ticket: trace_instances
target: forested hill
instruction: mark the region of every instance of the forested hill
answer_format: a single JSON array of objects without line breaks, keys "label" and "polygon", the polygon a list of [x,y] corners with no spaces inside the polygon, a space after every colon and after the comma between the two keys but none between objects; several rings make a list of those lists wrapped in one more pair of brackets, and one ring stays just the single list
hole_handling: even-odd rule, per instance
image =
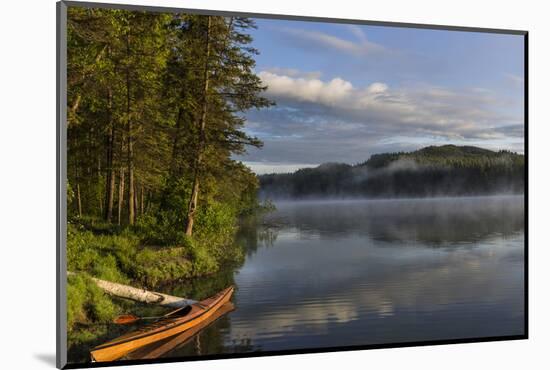
[{"label": "forested hill", "polygon": [[356,165],[337,163],[326,163],[314,168],[301,169],[293,173],[283,174],[260,175],[261,197],[273,199],[315,198],[330,197],[342,198],[351,197],[410,197],[476,195],[499,193],[524,193],[524,156],[510,151],[494,151],[471,146],[444,145],[427,147],[411,152],[397,152],[372,155],[367,161]]}]

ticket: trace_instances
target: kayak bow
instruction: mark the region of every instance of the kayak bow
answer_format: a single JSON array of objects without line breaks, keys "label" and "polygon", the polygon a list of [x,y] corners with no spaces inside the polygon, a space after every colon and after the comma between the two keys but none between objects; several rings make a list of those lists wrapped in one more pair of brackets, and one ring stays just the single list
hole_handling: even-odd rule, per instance
[{"label": "kayak bow", "polygon": [[233,285],[211,297],[183,308],[178,309],[169,313],[159,320],[153,323],[144,326],[137,330],[119,337],[96,347],[91,352],[92,360],[100,362],[117,360],[130,352],[148,344],[170,337],[183,332],[207,320],[222,306],[230,300],[234,290]]}]

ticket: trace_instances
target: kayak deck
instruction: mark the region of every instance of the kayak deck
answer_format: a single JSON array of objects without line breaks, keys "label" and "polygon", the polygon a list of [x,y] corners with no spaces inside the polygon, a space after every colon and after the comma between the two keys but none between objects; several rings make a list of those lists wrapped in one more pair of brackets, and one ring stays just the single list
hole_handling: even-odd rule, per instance
[{"label": "kayak deck", "polygon": [[137,330],[126,334],[94,348],[91,352],[92,360],[100,362],[117,360],[130,352],[146,345],[175,335],[194,327],[207,320],[222,306],[229,301],[233,293],[234,289],[232,286],[211,297],[186,307],[178,309],[169,313],[159,320],[144,326]]}]

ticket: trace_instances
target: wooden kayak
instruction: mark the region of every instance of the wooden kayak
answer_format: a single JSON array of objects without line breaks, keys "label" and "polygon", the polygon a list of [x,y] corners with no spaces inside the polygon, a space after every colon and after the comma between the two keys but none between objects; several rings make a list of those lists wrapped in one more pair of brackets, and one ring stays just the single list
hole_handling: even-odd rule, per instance
[{"label": "wooden kayak", "polygon": [[214,315],[217,310],[230,300],[234,290],[232,286],[211,297],[186,307],[178,309],[169,313],[159,320],[144,326],[137,330],[124,335],[96,347],[91,352],[92,361],[102,362],[107,361],[113,361],[121,358],[130,352],[146,345],[181,333],[207,320]]},{"label": "wooden kayak", "polygon": [[234,310],[234,305],[230,301],[219,308],[211,317],[190,329],[183,332],[177,335],[149,344],[127,354],[124,358],[128,360],[149,359],[154,359],[162,357],[168,353],[181,347],[190,342],[201,331],[215,322],[226,314]]}]

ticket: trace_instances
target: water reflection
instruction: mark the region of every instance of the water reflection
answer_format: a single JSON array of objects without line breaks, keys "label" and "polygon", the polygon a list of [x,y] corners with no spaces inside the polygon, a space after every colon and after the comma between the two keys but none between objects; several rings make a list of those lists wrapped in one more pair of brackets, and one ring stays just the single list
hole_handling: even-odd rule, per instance
[{"label": "water reflection", "polygon": [[373,239],[390,242],[417,242],[434,245],[449,243],[477,243],[480,239],[495,236],[510,236],[523,231],[524,224],[523,197],[510,196],[505,197],[438,198],[428,199],[329,201],[322,202],[290,202],[278,204],[278,212],[267,217],[266,223],[284,227],[288,231],[297,233],[296,237],[302,238],[329,237],[335,238],[352,233],[366,235]]},{"label": "water reflection", "polygon": [[238,310],[231,316],[230,338],[253,338],[252,343],[265,350],[476,337],[523,334],[523,266],[524,218],[522,197],[488,197],[484,198],[377,201],[314,202],[280,203],[277,212],[264,218],[263,225],[276,235],[273,245],[260,241],[236,277]]},{"label": "water reflection", "polygon": [[524,219],[523,196],[479,198],[377,201],[298,202],[277,204],[277,211],[243,226],[238,241],[246,246],[247,256],[243,266],[229,268],[217,276],[172,288],[183,295],[208,296],[231,281],[238,287],[233,300],[236,309],[213,323],[196,335],[163,353],[163,357],[368,344],[523,334],[523,303]]},{"label": "water reflection", "polygon": [[177,353],[178,349],[192,341],[195,348],[195,352],[199,355],[203,352],[201,340],[201,332],[206,328],[228,313],[234,310],[236,308],[230,301],[218,309],[211,317],[192,328],[178,335],[150,344],[130,353],[125,359],[131,360],[134,359],[154,359],[163,357],[168,354],[172,356]]}]

